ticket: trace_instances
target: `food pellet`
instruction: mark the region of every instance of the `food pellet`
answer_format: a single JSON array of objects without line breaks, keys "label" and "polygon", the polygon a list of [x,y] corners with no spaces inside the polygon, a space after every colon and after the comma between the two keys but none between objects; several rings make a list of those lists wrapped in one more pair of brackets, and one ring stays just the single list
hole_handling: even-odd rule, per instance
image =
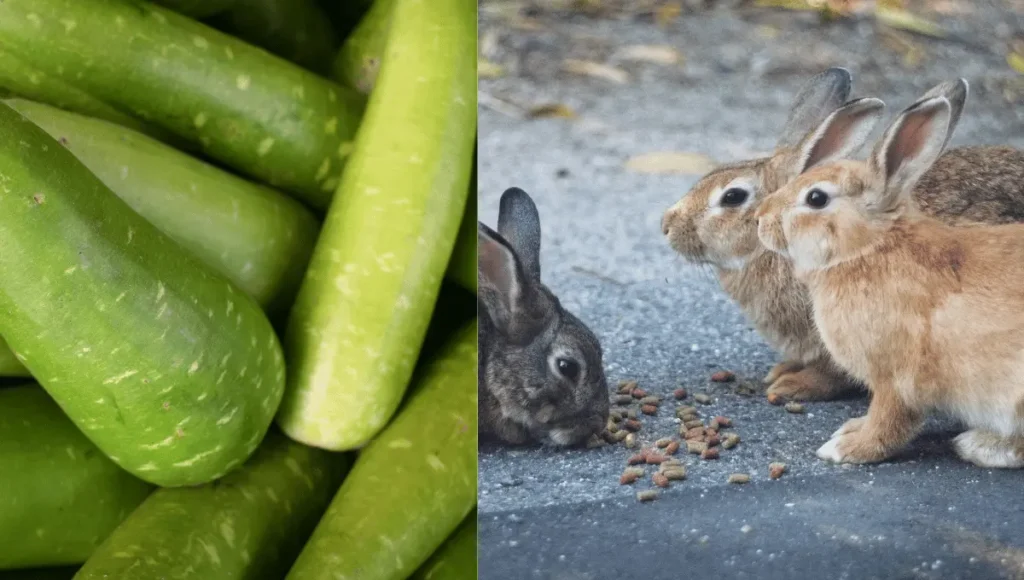
[{"label": "food pellet", "polygon": [[698,410],[694,407],[690,406],[681,406],[676,408],[676,416],[681,418],[685,415],[691,414],[696,415],[698,414]]},{"label": "food pellet", "polygon": [[628,380],[619,382],[618,391],[619,394],[627,394],[631,393],[633,389],[637,386],[637,381]]},{"label": "food pellet", "polygon": [[656,405],[654,406],[660,405],[661,401],[661,397],[650,395],[652,396],[647,396],[641,399],[640,403],[644,405]]},{"label": "food pellet", "polygon": [[727,428],[732,426],[732,421],[728,417],[722,416],[717,416],[712,420],[715,422],[721,427],[725,427]]},{"label": "food pellet", "polygon": [[797,402],[787,402],[784,407],[787,412],[797,414],[801,414],[805,412],[805,407],[801,404]]},{"label": "food pellet", "polygon": [[725,437],[721,444],[722,447],[726,449],[730,449],[734,447],[739,444],[741,440],[739,435],[735,433],[727,433]]},{"label": "food pellet", "polygon": [[711,397],[702,393],[693,395],[694,400],[700,404],[707,405],[712,403]]},{"label": "food pellet", "polygon": [[642,477],[645,473],[644,467],[629,467],[624,470],[624,473],[631,473],[635,474],[639,477]]},{"label": "food pellet", "polygon": [[636,409],[635,408],[631,408],[627,410],[627,415],[626,415],[628,419],[634,419],[634,420],[638,418],[638,414]]},{"label": "food pellet", "polygon": [[686,429],[683,435],[684,439],[688,440],[703,440],[705,437],[705,433],[703,428],[697,427],[690,429]]},{"label": "food pellet", "polygon": [[625,430],[620,430],[613,434],[615,442],[620,442],[624,440],[630,433]]},{"label": "food pellet", "polygon": [[733,484],[744,484],[749,483],[751,477],[747,474],[739,473],[735,473],[728,476],[727,482]]},{"label": "food pellet", "polygon": [[669,487],[669,480],[664,474],[659,472],[652,475],[652,480],[655,485],[659,487],[665,488]]},{"label": "food pellet", "polygon": [[662,463],[667,458],[663,455],[658,453],[652,452],[648,452],[645,459],[647,464],[652,464],[654,465]]},{"label": "food pellet", "polygon": [[635,433],[628,433],[624,439],[624,443],[627,448],[635,448],[637,444],[636,437]]},{"label": "food pellet", "polygon": [[658,439],[655,443],[655,446],[663,449],[667,447],[672,441],[670,438],[660,438],[662,439]]},{"label": "food pellet", "polygon": [[620,485],[628,485],[636,482],[640,477],[634,473],[630,472],[624,472],[620,477],[619,481]]},{"label": "food pellet", "polygon": [[680,480],[684,480],[686,477],[686,472],[685,468],[673,468],[662,471],[663,475],[670,481]]},{"label": "food pellet", "polygon": [[606,431],[614,434],[616,432],[619,430],[619,427],[612,421],[610,419],[606,426]]},{"label": "food pellet", "polygon": [[719,449],[716,447],[710,447],[701,452],[701,458],[705,460],[714,460],[719,458]]},{"label": "food pellet", "polygon": [[627,463],[629,465],[635,465],[644,463],[646,460],[644,454],[634,454],[628,458]]},{"label": "food pellet", "polygon": [[734,373],[728,370],[724,370],[711,374],[710,380],[713,382],[725,383],[734,381],[736,377]]},{"label": "food pellet", "polygon": [[641,412],[647,415],[656,415],[657,413],[658,407],[654,405],[646,404],[641,407]]},{"label": "food pellet", "polygon": [[673,391],[673,395],[676,400],[681,400],[686,398],[687,394],[687,390],[682,388],[678,388]]},{"label": "food pellet", "polygon": [[706,441],[709,447],[713,447],[717,446],[721,442],[717,434],[714,434],[707,436]]},{"label": "food pellet", "polygon": [[632,403],[633,399],[630,395],[626,394],[620,394],[615,397],[614,403],[620,405],[626,405]]},{"label": "food pellet", "polygon": [[609,418],[614,422],[620,422],[623,418],[621,413],[617,410],[611,410],[609,414]]},{"label": "food pellet", "polygon": [[670,468],[682,466],[683,465],[681,461],[677,459],[673,458],[667,458],[660,466],[660,470],[664,471],[665,470]]},{"label": "food pellet", "polygon": [[616,438],[616,433],[612,433],[611,431],[606,430],[601,433],[602,438],[609,443],[613,443],[617,442]]},{"label": "food pellet", "polygon": [[709,429],[717,431],[719,427],[719,424],[716,419],[712,419],[708,424]]},{"label": "food pellet", "polygon": [[687,452],[694,454],[701,454],[708,448],[706,442],[696,441],[687,441]]},{"label": "food pellet", "polygon": [[642,399],[647,396],[647,392],[642,389],[638,388],[634,388],[632,391],[632,397],[636,399]]},{"label": "food pellet", "polygon": [[636,496],[639,502],[648,502],[657,499],[659,494],[656,490],[647,490],[636,493]]},{"label": "food pellet", "polygon": [[680,444],[675,441],[671,441],[665,448],[665,453],[668,455],[673,455],[679,450]]},{"label": "food pellet", "polygon": [[769,465],[769,475],[770,479],[775,480],[780,478],[786,471],[787,467],[785,463],[774,462]]},{"label": "food pellet", "polygon": [[698,428],[703,429],[704,427],[703,421],[697,420],[684,421],[684,425],[687,429],[691,429]]},{"label": "food pellet", "polygon": [[627,419],[623,424],[624,428],[629,431],[634,432],[641,430],[641,423],[634,419]]}]

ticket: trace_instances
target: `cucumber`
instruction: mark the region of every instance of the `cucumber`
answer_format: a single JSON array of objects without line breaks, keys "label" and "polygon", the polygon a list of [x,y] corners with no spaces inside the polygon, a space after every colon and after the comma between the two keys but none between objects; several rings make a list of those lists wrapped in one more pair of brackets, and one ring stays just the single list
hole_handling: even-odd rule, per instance
[{"label": "cucumber", "polygon": [[319,223],[309,210],[296,201],[278,192],[248,181],[196,159],[138,133],[100,120],[87,118],[29,101],[9,100],[8,104],[63,144],[95,175],[134,210],[201,260],[249,294],[262,306],[278,311],[288,308],[300,283],[318,234]]},{"label": "cucumber", "polygon": [[249,176],[290,192],[316,208],[325,208],[333,194],[364,105],[364,97],[266,52],[159,6],[130,0],[5,0],[0,3],[0,44],[43,73],[59,76],[61,71],[89,94],[198,144],[207,155]]},{"label": "cucumber", "polygon": [[0,389],[0,539],[0,569],[71,565],[85,561],[108,535],[149,495],[152,487],[122,470],[99,451],[75,426],[48,395],[36,385]]},{"label": "cucumber", "polygon": [[332,78],[343,85],[368,95],[374,87],[385,48],[390,23],[391,13],[395,0],[375,0],[352,33],[346,40],[334,60],[331,72]]},{"label": "cucumber", "polygon": [[0,580],[72,580],[78,568],[70,566],[68,567],[40,568],[25,569],[5,571],[0,571]]},{"label": "cucumber", "polygon": [[27,369],[21,363],[10,349],[6,342],[0,337],[0,377],[27,377],[31,376]]},{"label": "cucumber", "polygon": [[417,387],[392,423],[361,451],[353,467],[290,572],[286,580],[312,580],[344,578],[404,580],[424,562],[470,512],[476,502],[477,462],[477,414],[476,407],[477,325],[475,321],[462,328],[436,357],[422,368]]},{"label": "cucumber", "polygon": [[84,433],[116,463],[142,479],[164,486],[199,484],[219,477],[248,458],[267,430],[283,391],[284,367],[280,346],[267,318],[253,300],[198,261],[119,199],[60,143],[5,104],[0,104],[0,272],[0,333],[26,367]]},{"label": "cucumber", "polygon": [[[467,203],[464,211],[455,246],[450,259],[446,275],[450,279],[471,292],[477,292],[477,245],[476,241],[477,219],[477,198],[475,191],[471,191],[467,198]],[[471,185],[475,186],[475,180],[471,180]]]},{"label": "cucumber", "polygon": [[329,71],[332,58],[340,42],[326,13],[315,0],[238,0],[233,8],[209,22],[217,28],[252,43],[318,74],[325,74]]},{"label": "cucumber", "polygon": [[474,0],[400,0],[396,3],[387,56],[335,200],[330,209],[289,320],[285,341],[289,363],[289,384],[277,421],[290,437],[308,444],[334,450],[354,449],[366,443],[387,423],[401,399],[413,369],[454,243],[466,201],[475,135],[476,111],[476,12]]},{"label": "cucumber", "polygon": [[209,579],[280,579],[289,568],[340,484],[349,463],[348,457],[294,443],[272,430],[258,451],[244,466],[220,480],[200,487],[157,490],[112,534],[78,572],[74,580],[144,580],[182,578]]},{"label": "cucumber", "polygon": [[412,576],[410,580],[461,580],[477,578],[478,567],[477,558],[477,519],[475,510],[470,513],[459,527],[417,572]]},{"label": "cucumber", "polygon": [[153,2],[192,18],[201,19],[216,15],[232,7],[239,0],[153,0]]}]

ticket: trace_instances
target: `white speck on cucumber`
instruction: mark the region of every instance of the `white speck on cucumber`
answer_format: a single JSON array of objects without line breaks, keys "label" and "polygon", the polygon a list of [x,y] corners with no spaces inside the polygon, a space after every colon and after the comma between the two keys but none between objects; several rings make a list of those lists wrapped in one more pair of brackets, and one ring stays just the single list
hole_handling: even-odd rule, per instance
[{"label": "white speck on cucumber", "polygon": [[221,563],[218,552],[215,546],[208,544],[200,539],[196,539],[202,546],[206,552],[211,562],[215,565],[219,566]]},{"label": "white speck on cucumber", "polygon": [[153,471],[157,469],[157,465],[153,462],[149,462],[142,465],[137,468],[136,467],[136,471],[142,471],[144,472],[149,471]]},{"label": "white speck on cucumber", "polygon": [[162,299],[165,294],[165,287],[163,283],[162,282],[158,282],[158,290],[156,300],[158,302]]},{"label": "white speck on cucumber", "polygon": [[[129,245],[132,241],[134,236],[134,232],[133,228],[128,227],[127,236],[128,243]],[[126,175],[126,168],[125,167],[122,174]]]},{"label": "white speck on cucumber", "polygon": [[325,122],[325,133],[331,135],[336,134],[337,128],[337,123],[338,119],[336,117],[332,117]]},{"label": "white speck on cucumber", "polygon": [[168,307],[168,305],[166,302],[162,303],[156,315],[156,319],[160,319],[165,313]]},{"label": "white speck on cucumber", "polygon": [[225,425],[231,421],[234,417],[238,411],[238,407],[233,409],[226,415],[217,420],[216,425],[221,426]]},{"label": "white speck on cucumber", "polygon": [[445,470],[445,466],[441,460],[437,456],[433,454],[429,454],[427,457],[427,463],[436,471],[441,471]]},{"label": "white speck on cucumber", "polygon": [[261,156],[267,155],[270,151],[274,144],[274,139],[269,137],[264,139],[259,143],[257,152]]},{"label": "white speck on cucumber", "polygon": [[194,117],[193,121],[194,125],[197,129],[201,129],[206,123],[208,119],[206,113],[200,112]]},{"label": "white speck on cucumber", "polygon": [[321,181],[325,179],[330,169],[331,163],[330,159],[326,157],[322,162],[318,168],[315,178],[316,181]]},{"label": "white speck on cucumber", "polygon": [[171,445],[174,441],[174,436],[170,436],[160,441],[152,444],[145,444],[140,446],[141,449],[148,450],[153,450],[157,449]]},{"label": "white speck on cucumber", "polygon": [[61,19],[60,22],[64,27],[66,33],[69,33],[77,27],[77,22],[73,20],[69,19]]},{"label": "white speck on cucumber", "polygon": [[217,445],[216,447],[208,451],[202,452],[189,459],[172,464],[176,467],[188,467],[192,465],[196,462],[204,458],[219,452],[222,449],[222,445]]},{"label": "white speck on cucumber", "polygon": [[121,292],[115,300],[115,303],[117,303],[121,301],[126,295],[126,292]]},{"label": "white speck on cucumber", "polygon": [[[197,397],[197,402],[201,402],[207,398],[209,394],[204,392]],[[222,372],[221,378],[223,378],[223,374]],[[219,378],[218,383],[219,384],[220,383],[220,379]]]},{"label": "white speck on cucumber", "polygon": [[41,27],[42,22],[39,16],[34,13],[29,13],[26,17],[33,25],[37,27]]},{"label": "white speck on cucumber", "polygon": [[229,61],[234,59],[234,54],[231,48],[229,47],[225,47],[225,54]]},{"label": "white speck on cucumber", "polygon": [[275,491],[271,488],[266,488],[265,492],[268,497],[275,503],[279,501],[278,497]]},{"label": "white speck on cucumber", "polygon": [[[218,378],[215,384],[220,385],[223,381],[226,375],[226,371],[222,371],[218,377]],[[199,398],[200,402],[204,397],[205,399],[205,394]]]},{"label": "white speck on cucumber", "polygon": [[247,75],[239,75],[236,79],[236,85],[239,90],[245,91],[249,88],[251,81],[250,77]]},{"label": "white speck on cucumber", "polygon": [[231,521],[226,521],[220,524],[220,530],[221,534],[224,538],[229,547],[234,547],[235,534],[232,525]]},{"label": "white speck on cucumber", "polygon": [[201,361],[197,360],[192,362],[187,372],[188,376],[192,376],[199,368],[200,362]]},{"label": "white speck on cucumber", "polygon": [[103,384],[118,384],[124,380],[133,376],[139,372],[136,370],[129,370],[117,375],[113,376],[103,381]]},{"label": "white speck on cucumber", "polygon": [[411,441],[404,439],[398,439],[393,441],[388,444],[388,448],[393,449],[407,449],[412,447]]},{"label": "white speck on cucumber", "polygon": [[364,188],[364,195],[370,196],[374,196],[380,193],[380,188],[368,186]]},{"label": "white speck on cucumber", "polygon": [[197,47],[201,49],[207,49],[209,45],[208,41],[204,38],[200,36],[193,36],[193,44]]}]

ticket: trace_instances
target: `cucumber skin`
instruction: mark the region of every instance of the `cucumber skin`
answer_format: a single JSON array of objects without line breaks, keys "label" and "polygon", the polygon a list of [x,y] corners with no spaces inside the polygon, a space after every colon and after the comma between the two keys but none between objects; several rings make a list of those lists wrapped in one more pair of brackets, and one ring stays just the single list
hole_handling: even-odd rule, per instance
[{"label": "cucumber skin", "polygon": [[73,577],[77,570],[76,566],[70,566],[66,567],[40,568],[0,571],[0,580],[73,580]]},{"label": "cucumber skin", "polygon": [[0,336],[0,377],[30,377],[31,375],[26,367],[25,368],[10,349],[5,340]]},{"label": "cucumber skin", "polygon": [[37,385],[0,389],[0,475],[0,562],[0,569],[71,565],[83,562],[100,544],[153,490],[151,486],[125,472],[103,455],[67,418],[56,403]]},{"label": "cucumber skin", "polygon": [[236,4],[239,0],[151,0],[155,3],[191,18],[200,19],[216,15],[229,9]]},{"label": "cucumber skin", "polygon": [[345,455],[331,453],[292,442],[278,432],[270,431],[259,449],[245,465],[222,479],[200,487],[157,490],[106,540],[75,576],[75,580],[147,580],[171,578],[279,580],[294,560],[342,481],[350,461]]},{"label": "cucumber skin", "polygon": [[116,463],[141,479],[163,486],[199,484],[217,478],[248,458],[266,433],[283,391],[284,367],[280,345],[266,317],[253,300],[197,261],[113,194],[57,141],[5,104],[0,104],[0,256],[0,331],[18,357],[81,430]]},{"label": "cucumber skin", "polygon": [[238,177],[133,131],[96,119],[92,119],[29,101],[7,100],[7,104],[60,141],[95,175],[134,210],[209,266],[224,276],[270,311],[284,310],[289,307],[300,284],[319,230],[319,223],[310,211],[296,201],[278,192]]},{"label": "cucumber skin", "polygon": [[0,44],[42,72],[56,75],[58,67],[74,72],[74,84],[92,95],[199,145],[205,154],[253,178],[288,191],[316,209],[325,209],[335,190],[366,100],[360,95],[253,46],[161,7],[133,0],[4,0],[0,5]]},{"label": "cucumber skin", "polygon": [[475,320],[458,331],[441,352],[422,369],[417,387],[393,421],[363,450],[286,579],[291,580],[322,580],[341,578],[365,580],[404,580],[423,563],[463,520],[477,502],[477,415],[476,406],[477,324]]},{"label": "cucumber skin", "polygon": [[467,205],[464,211],[455,246],[450,259],[447,272],[447,277],[469,291],[476,293],[478,280],[477,267],[478,257],[476,237],[477,223],[477,197],[475,191],[471,191],[467,199]]},{"label": "cucumber skin", "polygon": [[399,0],[395,7],[388,51],[353,153],[325,222],[287,325],[285,341],[289,364],[288,387],[277,422],[292,439],[334,451],[361,447],[382,429],[396,409],[409,382],[455,241],[467,197],[476,123],[476,4],[471,0]]},{"label": "cucumber skin", "polygon": [[475,510],[470,513],[459,527],[417,572],[409,580],[464,580],[477,578],[478,570],[477,547],[477,519]]},{"label": "cucumber skin", "polygon": [[369,95],[374,87],[386,46],[392,9],[396,0],[375,0],[344,43],[338,52],[331,66],[331,78],[343,85],[352,88],[365,95]]},{"label": "cucumber skin", "polygon": [[339,44],[339,40],[327,15],[316,0],[238,0],[233,8],[211,21],[217,28],[271,52],[318,74],[326,75],[329,70],[332,58]]}]

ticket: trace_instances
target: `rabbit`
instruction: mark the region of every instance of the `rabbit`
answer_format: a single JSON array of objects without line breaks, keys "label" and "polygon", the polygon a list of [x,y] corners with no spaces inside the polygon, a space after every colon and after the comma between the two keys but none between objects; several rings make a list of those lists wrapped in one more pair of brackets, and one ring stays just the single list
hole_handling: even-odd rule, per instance
[{"label": "rabbit", "polygon": [[[811,77],[797,95],[773,155],[768,157],[724,165],[708,174],[663,215],[662,228],[671,247],[689,261],[713,266],[723,289],[731,296],[766,341],[784,357],[765,377],[768,396],[776,395],[784,399],[829,400],[863,389],[863,384],[851,377],[835,364],[814,327],[807,289],[793,277],[792,264],[760,245],[754,214],[765,197],[799,175],[805,163],[798,146],[816,133],[822,121],[847,101],[853,78],[848,70],[835,67]],[[945,152],[922,178],[912,195],[922,210],[951,224],[988,223],[992,224],[1024,221],[1024,184],[1019,168],[1024,166],[1024,154],[1010,147],[963,147]],[[967,97],[966,85],[941,87],[950,92],[951,126],[956,125]]]},{"label": "rabbit", "polygon": [[[967,84],[963,79],[937,87],[898,115],[884,133],[865,162],[842,159],[843,153],[863,140],[881,117],[884,105],[877,99],[861,99],[834,112],[814,137],[799,147],[806,171],[762,201],[756,214],[759,238],[769,250],[793,262],[795,276],[809,288],[815,326],[832,357],[873,393],[867,415],[847,421],[816,453],[820,458],[839,463],[871,463],[886,460],[912,441],[929,412],[943,411],[961,420],[969,429],[955,438],[954,446],[960,458],[986,468],[1024,468],[1024,224],[954,226],[922,211],[913,198],[922,196],[921,180],[940,158],[956,124],[957,105],[949,95],[966,94]],[[957,192],[928,191],[928,199],[975,195],[975,190]],[[1024,182],[1024,160],[1006,170],[1007,174]],[[936,188],[963,187],[943,180],[932,183]]]},{"label": "rabbit", "polygon": [[540,223],[537,208],[528,194],[519,188],[510,188],[500,198],[498,232],[478,222],[480,339],[479,374],[479,411],[481,436],[511,444],[544,443],[565,446],[579,445],[605,428],[610,410],[609,393],[602,360],[602,348],[596,336],[583,322],[562,307],[556,296],[540,281]]}]

